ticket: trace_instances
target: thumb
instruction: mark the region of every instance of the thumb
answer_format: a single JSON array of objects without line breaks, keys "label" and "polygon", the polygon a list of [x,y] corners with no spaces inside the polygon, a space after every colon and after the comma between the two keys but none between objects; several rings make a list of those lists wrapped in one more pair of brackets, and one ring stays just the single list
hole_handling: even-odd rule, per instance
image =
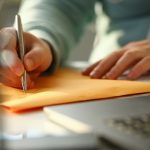
[{"label": "thumb", "polygon": [[35,48],[33,49],[26,54],[24,60],[24,64],[27,71],[33,71],[39,68],[39,66],[40,68],[43,62],[43,50],[42,52],[40,48]]}]

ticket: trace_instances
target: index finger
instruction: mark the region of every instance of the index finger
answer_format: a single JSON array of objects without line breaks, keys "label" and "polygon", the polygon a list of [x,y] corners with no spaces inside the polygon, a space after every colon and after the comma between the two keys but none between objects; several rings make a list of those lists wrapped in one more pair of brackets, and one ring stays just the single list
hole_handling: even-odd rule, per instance
[{"label": "index finger", "polygon": [[0,64],[1,68],[5,69],[9,69],[8,68],[14,73],[18,76],[21,76],[24,71],[24,67],[21,61],[18,56],[16,51],[6,50],[7,49],[0,51]]},{"label": "index finger", "polygon": [[116,63],[106,75],[106,78],[112,79],[116,79],[117,78],[125,71],[131,66],[135,64],[139,59],[139,57],[135,56],[134,50],[133,52],[131,51],[127,52],[125,52]]}]

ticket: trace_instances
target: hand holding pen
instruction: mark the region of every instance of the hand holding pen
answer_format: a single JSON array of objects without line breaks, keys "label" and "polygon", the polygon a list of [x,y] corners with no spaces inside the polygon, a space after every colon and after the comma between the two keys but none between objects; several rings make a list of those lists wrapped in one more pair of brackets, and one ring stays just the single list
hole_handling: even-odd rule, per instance
[{"label": "hand holding pen", "polygon": [[25,71],[26,69],[26,77],[27,87],[23,87],[29,89],[34,87],[34,83],[37,77],[49,67],[50,67],[52,61],[52,57],[51,50],[49,46],[45,41],[41,39],[36,37],[30,33],[28,32],[23,32],[25,54],[23,59],[21,60],[20,56],[17,54],[19,54],[19,50],[17,38],[16,29],[12,27],[8,27],[10,28],[3,28],[0,32],[0,82],[5,84],[6,85],[17,88],[22,88],[21,78],[23,77]]}]

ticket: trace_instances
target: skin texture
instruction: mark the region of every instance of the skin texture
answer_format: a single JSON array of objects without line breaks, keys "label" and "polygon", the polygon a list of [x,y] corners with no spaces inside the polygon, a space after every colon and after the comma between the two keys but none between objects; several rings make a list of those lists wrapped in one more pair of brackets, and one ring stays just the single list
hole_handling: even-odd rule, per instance
[{"label": "skin texture", "polygon": [[110,54],[110,55],[103,59],[93,64],[87,68],[82,72],[84,76],[85,75],[89,76],[92,78],[96,78],[96,79],[100,78],[111,79],[116,79],[122,75],[125,71],[129,69],[129,72],[127,76],[128,79],[133,80],[137,79],[142,75],[150,71],[150,40],[142,40],[144,41],[133,42],[128,44],[119,50]]},{"label": "skin texture", "polygon": [[[12,87],[18,88],[22,88],[21,85],[21,76],[26,68],[27,74],[27,82],[28,88],[34,87],[34,82],[37,77],[43,72],[49,68],[52,62],[52,55],[51,50],[48,44],[44,41],[36,37],[29,33],[24,32],[24,38],[26,54],[24,58],[24,62],[22,63],[18,56],[18,51],[16,39],[16,33],[14,28],[3,28],[0,32],[0,82]],[[128,44],[117,51],[112,53],[108,56],[85,69],[81,74],[89,76],[92,78],[97,78],[116,79],[122,75],[126,70],[130,69],[128,75],[128,79],[134,80],[138,78],[145,73],[150,71],[150,40],[142,40],[144,41],[133,42]]]},{"label": "skin texture", "polygon": [[36,37],[29,33],[25,32],[24,33],[24,38],[26,54],[24,58],[24,62],[22,63],[18,56],[18,51],[16,37],[16,32],[14,28],[3,28],[0,32],[0,82],[1,82],[9,86],[17,88],[22,88],[21,83],[21,76],[26,68],[27,74],[27,82],[28,88],[32,88],[34,86],[34,82],[36,78],[50,66],[52,62],[52,55],[51,50],[48,44],[44,41]]}]

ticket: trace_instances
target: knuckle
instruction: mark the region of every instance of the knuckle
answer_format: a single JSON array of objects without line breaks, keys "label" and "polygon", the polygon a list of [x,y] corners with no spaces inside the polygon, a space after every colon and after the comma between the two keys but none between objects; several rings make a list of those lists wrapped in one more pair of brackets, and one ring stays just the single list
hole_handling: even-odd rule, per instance
[{"label": "knuckle", "polygon": [[126,47],[127,48],[133,48],[137,46],[137,42],[131,42],[127,44]]},{"label": "knuckle", "polygon": [[126,52],[126,57],[134,59],[139,59],[141,56],[138,50],[139,49],[133,49]]},{"label": "knuckle", "polygon": [[133,51],[127,51],[125,55],[130,58],[136,57],[135,56],[135,51],[131,50]]},{"label": "knuckle", "polygon": [[112,53],[112,57],[113,55],[115,57],[116,55],[116,57],[119,56],[120,56],[120,51],[116,51]]},{"label": "knuckle", "polygon": [[118,55],[119,54],[118,51],[116,51],[112,53],[114,54],[112,55]]}]

